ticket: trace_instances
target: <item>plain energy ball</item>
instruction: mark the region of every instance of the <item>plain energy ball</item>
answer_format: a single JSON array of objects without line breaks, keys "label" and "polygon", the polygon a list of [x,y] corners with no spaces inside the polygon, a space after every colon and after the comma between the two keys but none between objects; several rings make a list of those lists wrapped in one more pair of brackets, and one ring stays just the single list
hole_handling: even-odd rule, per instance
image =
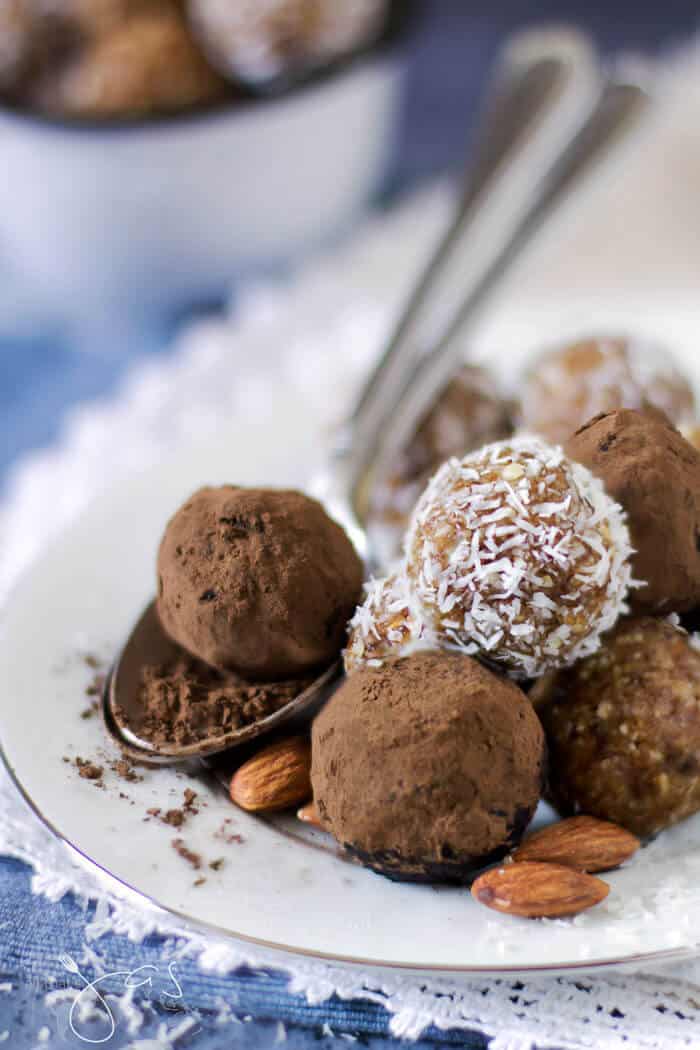
[{"label": "plain energy ball", "polygon": [[167,525],[158,554],[158,614],[165,632],[192,655],[214,667],[234,670],[246,677],[269,681],[326,667],[341,654],[347,624],[362,592],[363,566],[349,538],[318,502],[297,491],[224,487],[199,489],[177,512]]},{"label": "plain energy ball", "polygon": [[30,100],[43,111],[76,118],[105,119],[175,111],[213,102],[226,96],[228,87],[223,79],[207,62],[193,40],[178,10],[158,7],[153,11],[126,19],[122,24],[88,42],[74,59],[39,80],[33,87]]},{"label": "plain energy ball", "polygon": [[611,628],[625,608],[630,578],[630,541],[623,511],[588,470],[567,459],[560,448],[549,446],[538,438],[524,436],[485,447],[461,460],[451,459],[439,469],[418,503],[407,538],[407,570],[411,590],[424,619],[431,625],[441,645],[451,646],[471,655],[479,654],[507,669],[515,677],[536,677],[552,669],[569,665],[598,648],[601,634]]},{"label": "plain energy ball", "polygon": [[349,852],[367,866],[396,880],[466,882],[475,869],[500,858],[519,841],[537,807],[543,785],[545,749],[542,727],[528,699],[515,684],[462,654],[424,650],[376,668],[364,667],[348,678],[314,721],[312,733],[312,788],[321,822]]},{"label": "plain energy ball", "polygon": [[547,733],[550,757],[549,788],[553,802],[565,814],[580,812],[618,823],[641,837],[653,834],[700,810],[700,651],[695,640],[667,620],[643,617],[624,620],[605,640],[599,651],[558,677],[552,699],[539,710]]},{"label": "plain energy ball", "polygon": [[691,385],[678,369],[669,353],[663,348],[643,340],[619,337],[591,337],[545,352],[532,362],[521,384],[519,425],[557,443],[564,443],[575,430],[597,414],[621,408],[640,410],[659,409],[676,424],[694,416],[695,401]]}]

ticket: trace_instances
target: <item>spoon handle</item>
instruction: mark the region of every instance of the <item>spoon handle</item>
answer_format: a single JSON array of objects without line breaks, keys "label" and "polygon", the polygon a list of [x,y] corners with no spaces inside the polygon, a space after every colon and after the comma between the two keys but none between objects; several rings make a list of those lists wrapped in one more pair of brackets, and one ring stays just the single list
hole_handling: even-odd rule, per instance
[{"label": "spoon handle", "polygon": [[464,330],[490,292],[496,287],[520,253],[556,206],[580,178],[599,161],[618,140],[635,125],[648,108],[650,97],[643,86],[627,78],[611,76],[606,83],[598,103],[583,126],[543,178],[523,216],[509,238],[502,244],[490,263],[465,290],[464,297],[444,332],[428,351],[410,363],[388,399],[379,444],[372,457],[372,475],[381,477],[409,439],[419,421],[434,402],[463,357]]},{"label": "spoon handle", "polygon": [[[345,477],[353,488],[376,453],[397,390],[444,328],[505,242],[509,244],[536,190],[554,162],[588,118],[601,92],[601,77],[592,49],[585,36],[573,31],[549,30],[521,33],[503,50],[485,107],[476,148],[471,152],[452,219],[423,271],[348,422],[340,433],[337,451],[349,473]],[[487,216],[499,218],[496,231],[488,231]]]}]

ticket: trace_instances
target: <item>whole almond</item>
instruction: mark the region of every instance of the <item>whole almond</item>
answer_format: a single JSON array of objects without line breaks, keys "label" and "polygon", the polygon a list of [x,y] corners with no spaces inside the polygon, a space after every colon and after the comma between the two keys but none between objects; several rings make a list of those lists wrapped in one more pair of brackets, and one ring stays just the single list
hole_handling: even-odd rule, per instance
[{"label": "whole almond", "polygon": [[309,740],[302,736],[294,736],[271,744],[242,765],[233,776],[230,785],[230,794],[232,801],[245,810],[253,812],[280,811],[304,803],[311,796],[310,770],[311,762],[311,750]]},{"label": "whole almond", "polygon": [[471,890],[473,898],[490,908],[503,913],[528,918],[553,918],[573,916],[601,902],[609,894],[609,886],[598,878],[562,865],[536,862],[524,862],[491,869],[475,880]]},{"label": "whole almond", "polygon": [[525,839],[512,856],[516,862],[531,861],[549,862],[569,866],[589,873],[606,871],[619,866],[638,850],[640,843],[636,837],[619,825],[583,815],[570,818],[537,831]]},{"label": "whole almond", "polygon": [[297,818],[301,821],[315,827],[322,828],[322,825],[319,812],[313,800],[301,808],[297,812]]}]

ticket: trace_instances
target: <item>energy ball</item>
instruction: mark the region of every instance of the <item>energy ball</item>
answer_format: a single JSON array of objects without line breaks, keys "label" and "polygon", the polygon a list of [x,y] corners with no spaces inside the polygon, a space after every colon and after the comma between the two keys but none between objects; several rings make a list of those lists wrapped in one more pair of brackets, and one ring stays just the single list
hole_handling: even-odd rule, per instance
[{"label": "energy ball", "polygon": [[694,422],[689,422],[679,427],[680,432],[693,447],[700,450],[700,423]]},{"label": "energy ball", "polygon": [[349,675],[363,666],[380,666],[385,659],[404,655],[421,646],[431,647],[432,634],[417,612],[412,607],[414,603],[404,576],[400,573],[394,573],[383,579],[372,580],[366,586],[366,596],[364,601],[357,609],[349,624],[349,634],[344,656],[345,671]]},{"label": "energy ball", "polygon": [[570,456],[590,469],[603,482],[608,493],[626,509],[633,549],[632,567],[634,575],[644,585],[632,591],[630,603],[635,611],[647,613],[687,612],[700,604],[700,454],[669,422],[630,410],[622,410],[594,418],[571,438],[565,447]]},{"label": "energy ball", "polygon": [[245,83],[256,85],[280,79],[295,78],[372,43],[381,34],[386,22],[389,6],[389,0],[256,0],[188,0],[188,11],[193,25],[207,51],[219,69]]},{"label": "energy ball", "polygon": [[367,866],[396,880],[465,882],[475,869],[498,859],[517,844],[535,812],[542,788],[545,760],[544,734],[531,705],[518,686],[461,653],[422,651],[376,668],[365,667],[349,677],[314,721],[312,733],[312,787],[321,822],[347,850]]},{"label": "energy ball", "polygon": [[695,405],[693,392],[687,380],[678,370],[669,354],[661,347],[640,340],[601,337],[582,340],[545,353],[537,358],[526,374],[521,390],[520,423],[526,429],[537,432],[554,443],[564,443],[576,429],[598,413],[627,408],[643,411],[650,406],[659,409],[676,423],[693,417]]},{"label": "energy ball", "polygon": [[106,119],[176,111],[216,101],[227,94],[228,86],[221,76],[210,67],[192,39],[181,15],[174,9],[164,8],[127,19],[119,26],[87,43],[75,59],[39,80],[33,87],[31,102],[44,112],[74,118]]},{"label": "energy ball", "polygon": [[49,70],[54,70],[73,58],[84,42],[81,30],[64,5],[36,0],[0,0],[0,94],[14,102],[22,102],[29,87]]},{"label": "energy ball", "polygon": [[601,634],[610,629],[627,606],[631,548],[624,512],[589,471],[566,458],[562,450],[529,435],[490,445],[460,460],[451,459],[439,469],[418,503],[407,538],[407,570],[411,589],[423,616],[435,632],[440,644],[483,656],[507,669],[515,678],[533,678],[576,661],[599,647]]},{"label": "energy ball", "polygon": [[346,625],[362,593],[363,565],[345,532],[316,501],[297,491],[221,487],[200,489],[177,512],[167,525],[158,554],[158,614],[165,632],[192,655],[217,668],[234,670],[243,676],[264,680],[296,676],[328,665],[341,653]]},{"label": "energy ball", "polygon": [[373,539],[377,538],[388,558],[396,552],[409,521],[411,512],[431,476],[444,461],[452,456],[460,456],[487,443],[505,438],[512,433],[512,405],[505,400],[493,375],[482,367],[466,364],[447,385],[418,426],[415,434],[386,477],[378,480],[370,496],[369,524]]},{"label": "energy ball", "polygon": [[0,91],[6,93],[16,90],[31,64],[34,40],[33,36],[34,22],[28,0],[0,0]]},{"label": "energy ball", "polygon": [[687,634],[666,620],[643,617],[624,620],[605,641],[598,652],[559,676],[554,699],[539,712],[548,736],[550,760],[549,783],[554,804],[564,813],[582,812],[618,823],[640,836],[651,835],[700,810],[700,654]]}]

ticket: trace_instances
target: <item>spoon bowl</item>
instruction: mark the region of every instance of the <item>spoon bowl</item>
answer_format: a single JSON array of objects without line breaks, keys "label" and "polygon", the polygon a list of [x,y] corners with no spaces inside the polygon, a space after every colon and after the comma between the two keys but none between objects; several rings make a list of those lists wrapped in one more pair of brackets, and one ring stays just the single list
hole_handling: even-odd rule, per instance
[{"label": "spoon bowl", "polygon": [[154,744],[143,736],[144,708],[141,699],[141,678],[144,667],[168,664],[182,654],[182,649],[163,632],[154,601],[147,606],[117,657],[105,683],[102,696],[102,709],[105,726],[124,754],[136,761],[151,764],[171,764],[175,762],[212,757],[288,724],[308,720],[322,704],[343,669],[338,660],[321,673],[314,681],[280,709],[248,725],[209,736],[188,744],[174,742]]}]

